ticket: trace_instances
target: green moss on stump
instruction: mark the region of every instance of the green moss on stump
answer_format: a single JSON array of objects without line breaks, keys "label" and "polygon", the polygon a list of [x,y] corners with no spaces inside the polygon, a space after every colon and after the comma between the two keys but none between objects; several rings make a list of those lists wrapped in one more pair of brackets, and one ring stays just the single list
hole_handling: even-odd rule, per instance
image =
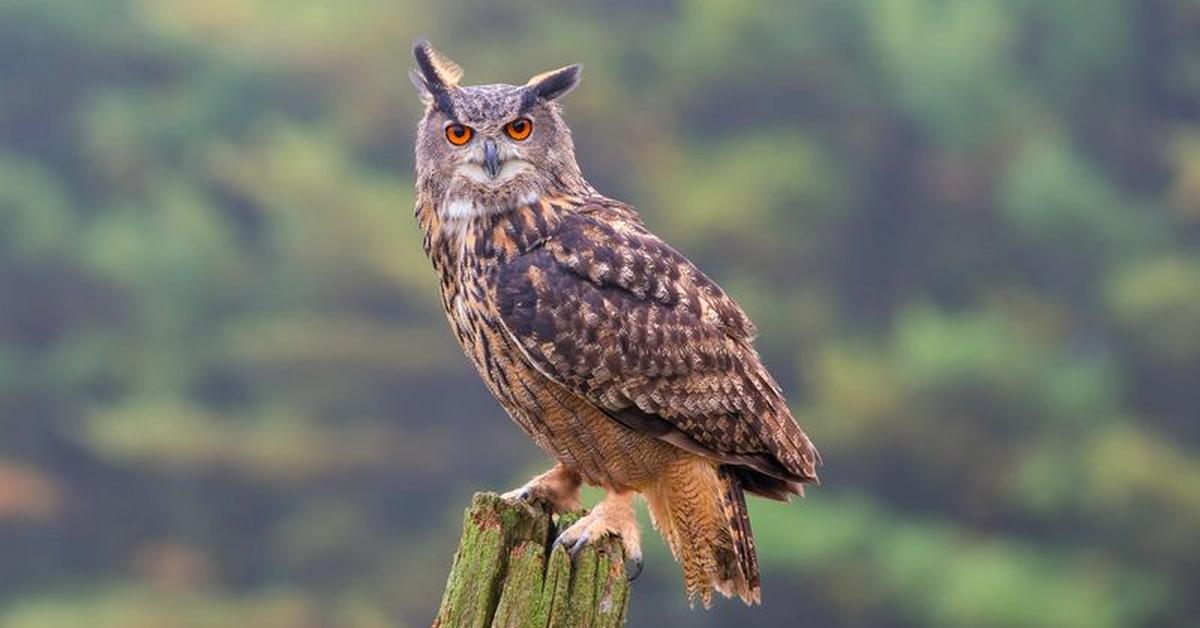
[{"label": "green moss on stump", "polygon": [[623,626],[629,591],[620,543],[613,538],[584,548],[573,565],[563,548],[557,548],[547,559],[547,550],[554,536],[551,532],[572,523],[580,514],[563,515],[556,523],[546,511],[524,504],[510,503],[491,493],[477,493],[464,517],[463,534],[453,562],[442,602],[433,628],[486,628],[490,626],[509,628],[606,628]]}]

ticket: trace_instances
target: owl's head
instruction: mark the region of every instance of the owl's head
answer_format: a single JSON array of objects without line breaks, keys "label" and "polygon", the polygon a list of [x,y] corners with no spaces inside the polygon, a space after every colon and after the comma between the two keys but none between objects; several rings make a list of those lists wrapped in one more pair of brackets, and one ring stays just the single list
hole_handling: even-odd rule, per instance
[{"label": "owl's head", "polygon": [[413,46],[417,65],[409,74],[426,108],[418,129],[416,149],[418,188],[444,219],[457,219],[509,210],[544,196],[585,193],[591,190],[579,171],[571,136],[556,101],[577,85],[581,66],[573,65],[538,74],[523,85],[500,84],[469,86],[459,85],[463,73],[460,67],[421,40]]}]

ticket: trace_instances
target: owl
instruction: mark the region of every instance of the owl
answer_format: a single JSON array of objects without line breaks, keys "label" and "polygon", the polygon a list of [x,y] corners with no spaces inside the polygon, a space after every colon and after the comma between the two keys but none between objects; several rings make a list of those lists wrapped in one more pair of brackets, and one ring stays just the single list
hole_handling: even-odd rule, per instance
[{"label": "owl", "polygon": [[416,213],[426,252],[440,281],[440,295],[451,329],[491,393],[528,436],[556,462],[553,467],[504,497],[538,502],[558,512],[578,509],[581,483],[602,487],[606,495],[590,512],[555,538],[573,555],[589,543],[608,536],[619,536],[632,578],[641,571],[642,557],[634,499],[641,494],[655,524],[681,566],[687,597],[709,606],[714,591],[753,604],[761,600],[759,568],[745,500],[746,492],[780,501],[803,493],[803,484],[817,482],[818,453],[792,416],[780,388],[751,346],[756,328],[736,302],[684,256],[651,232],[631,205],[603,196],[583,177],[559,101],[580,82],[579,64],[535,75],[524,84],[461,85],[462,69],[422,40],[414,45],[416,68],[409,74],[425,107],[416,138]]}]

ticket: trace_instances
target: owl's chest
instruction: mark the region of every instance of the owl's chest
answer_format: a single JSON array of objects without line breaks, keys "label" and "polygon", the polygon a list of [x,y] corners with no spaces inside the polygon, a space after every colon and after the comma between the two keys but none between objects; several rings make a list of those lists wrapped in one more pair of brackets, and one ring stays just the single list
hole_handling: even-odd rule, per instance
[{"label": "owl's chest", "polygon": [[532,368],[502,322],[495,299],[498,268],[492,260],[466,257],[447,270],[453,271],[442,282],[442,301],[452,332],[490,390],[511,413],[516,403],[513,388],[530,378]]},{"label": "owl's chest", "polygon": [[454,276],[443,282],[442,299],[450,327],[466,355],[476,368],[486,386],[522,428],[544,447],[548,446],[542,426],[536,417],[530,414],[531,405],[526,398],[531,384],[541,378],[530,365],[505,329],[492,299],[494,271],[482,265],[465,264],[455,269]]},{"label": "owl's chest", "polygon": [[444,275],[441,287],[442,302],[452,331],[464,350],[476,365],[482,369],[491,358],[486,349],[497,341],[502,328],[494,303],[492,285],[494,274],[473,259],[456,262]]},{"label": "owl's chest", "polygon": [[515,244],[513,223],[510,216],[487,216],[445,226],[440,232],[433,252],[435,265],[441,277],[441,297],[450,325],[456,337],[490,385],[494,380],[498,356],[515,352],[503,327],[496,304],[497,279],[502,264],[520,253]]}]

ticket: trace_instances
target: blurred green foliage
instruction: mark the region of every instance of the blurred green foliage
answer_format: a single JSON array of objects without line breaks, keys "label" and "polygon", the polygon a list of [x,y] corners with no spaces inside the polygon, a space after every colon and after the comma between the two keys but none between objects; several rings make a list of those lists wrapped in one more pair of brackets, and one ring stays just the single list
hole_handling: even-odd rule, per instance
[{"label": "blurred green foliage", "polygon": [[763,608],[724,604],[709,614],[686,610],[676,569],[658,543],[633,598],[631,626],[1184,626],[1200,610],[1200,101],[1200,6],[1185,0],[804,0],[752,3],[718,0],[494,2],[267,0],[3,0],[0,15],[0,626],[422,626],[432,618],[470,491],[508,488],[546,462],[488,397],[447,333],[412,214],[412,133],[419,106],[405,77],[411,40],[424,33],[466,68],[468,82],[521,82],[533,73],[582,60],[585,80],[566,102],[585,172],[602,191],[640,206],[647,221],[741,299],[763,330],[758,344],[825,456],[824,484],[798,504],[752,504],[765,576]]}]

